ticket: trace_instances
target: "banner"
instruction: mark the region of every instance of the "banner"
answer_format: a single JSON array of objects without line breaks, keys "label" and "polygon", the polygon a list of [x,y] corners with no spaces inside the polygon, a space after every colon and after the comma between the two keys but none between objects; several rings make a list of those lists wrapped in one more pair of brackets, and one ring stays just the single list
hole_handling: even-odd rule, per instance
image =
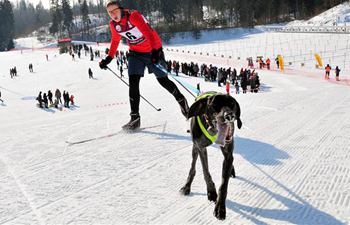
[{"label": "banner", "polygon": [[316,61],[319,68],[322,68],[323,67],[323,63],[321,58],[319,54],[315,54]]},{"label": "banner", "polygon": [[284,70],[284,61],[282,56],[280,55],[278,55],[279,66],[281,71],[283,72]]}]

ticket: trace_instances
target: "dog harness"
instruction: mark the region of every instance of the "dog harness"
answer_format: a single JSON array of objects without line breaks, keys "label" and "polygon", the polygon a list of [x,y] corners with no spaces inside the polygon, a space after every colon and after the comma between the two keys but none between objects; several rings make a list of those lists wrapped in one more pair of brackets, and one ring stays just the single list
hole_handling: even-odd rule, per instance
[{"label": "dog harness", "polygon": [[[215,142],[218,136],[217,132],[215,135],[213,135],[209,134],[209,133],[203,124],[199,116],[196,116],[197,121],[201,130],[206,137],[207,138],[213,143]],[[217,94],[217,92],[207,92],[200,95],[196,98],[196,101],[202,99],[213,96]]]}]

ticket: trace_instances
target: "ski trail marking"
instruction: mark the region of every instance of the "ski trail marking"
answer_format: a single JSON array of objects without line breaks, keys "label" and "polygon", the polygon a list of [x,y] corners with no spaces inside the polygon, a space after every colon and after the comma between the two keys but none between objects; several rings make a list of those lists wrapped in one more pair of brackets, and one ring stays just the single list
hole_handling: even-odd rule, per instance
[{"label": "ski trail marking", "polygon": [[[26,199],[30,207],[36,218],[39,222],[41,225],[45,225],[45,224],[42,218],[41,213],[37,209],[30,199],[32,199],[31,197],[26,191],[24,187],[12,169],[9,165],[9,163],[6,163],[10,160],[4,160],[3,156],[0,156],[0,159],[6,166],[9,172],[13,178],[16,184],[22,193],[24,198]],[[11,219],[12,220],[16,219],[18,217]]]}]

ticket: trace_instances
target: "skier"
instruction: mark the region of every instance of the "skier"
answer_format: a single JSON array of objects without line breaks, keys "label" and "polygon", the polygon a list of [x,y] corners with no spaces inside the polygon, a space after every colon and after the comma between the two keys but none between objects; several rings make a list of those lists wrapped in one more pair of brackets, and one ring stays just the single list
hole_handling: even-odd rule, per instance
[{"label": "skier", "polygon": [[340,71],[341,71],[337,65],[335,70],[336,76],[336,80],[339,81],[340,80],[339,77]]},{"label": "skier", "polygon": [[159,64],[165,62],[164,54],[162,48],[162,43],[156,31],[152,29],[144,17],[137,11],[123,8],[119,1],[115,0],[108,0],[106,4],[107,11],[111,19],[109,24],[112,35],[112,38],[109,52],[107,57],[99,63],[101,69],[107,69],[107,65],[111,62],[116,52],[122,36],[126,38],[129,46],[128,63],[129,85],[129,98],[131,109],[131,118],[129,122],[123,126],[123,130],[137,130],[140,126],[140,118],[139,111],[140,95],[139,86],[140,80],[144,75],[144,70],[146,66],[150,71],[154,73],[158,81],[166,90],[172,94],[180,105],[182,114],[187,118],[189,108],[186,99],[173,82],[169,80],[167,73],[160,69]]},{"label": "skier", "polygon": [[327,64],[327,66],[325,68],[326,73],[325,74],[325,79],[329,79],[329,75],[330,75],[331,68],[329,64]]},{"label": "skier", "polygon": [[271,59],[270,61],[269,57],[266,61],[267,69],[270,70]]}]

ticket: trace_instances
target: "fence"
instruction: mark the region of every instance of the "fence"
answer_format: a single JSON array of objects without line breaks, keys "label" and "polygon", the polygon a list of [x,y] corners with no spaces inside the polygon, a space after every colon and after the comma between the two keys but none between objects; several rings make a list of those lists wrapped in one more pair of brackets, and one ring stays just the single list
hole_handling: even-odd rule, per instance
[{"label": "fence", "polygon": [[350,34],[350,26],[265,26],[259,28],[269,32],[276,32],[295,33],[329,33],[346,34]]}]

